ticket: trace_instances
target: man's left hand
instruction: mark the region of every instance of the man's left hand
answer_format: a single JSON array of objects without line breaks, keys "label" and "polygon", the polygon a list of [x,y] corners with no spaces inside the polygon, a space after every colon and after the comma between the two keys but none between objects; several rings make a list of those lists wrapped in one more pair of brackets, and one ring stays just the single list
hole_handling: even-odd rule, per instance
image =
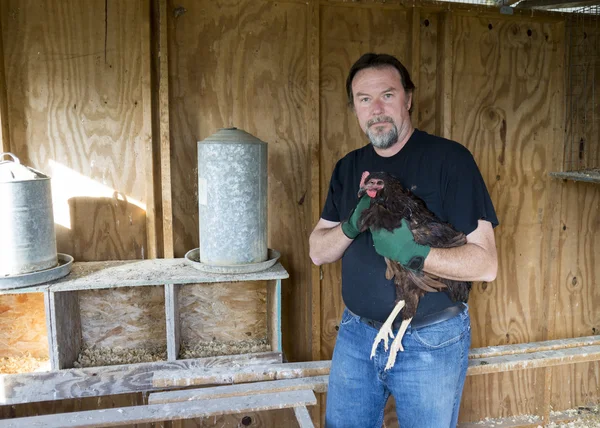
[{"label": "man's left hand", "polygon": [[406,220],[402,219],[401,226],[390,232],[384,229],[375,230],[371,229],[375,249],[377,253],[389,259],[397,262],[407,269],[412,271],[419,272],[423,269],[424,262],[430,251],[430,247],[426,245],[421,245],[415,242],[413,235]]}]

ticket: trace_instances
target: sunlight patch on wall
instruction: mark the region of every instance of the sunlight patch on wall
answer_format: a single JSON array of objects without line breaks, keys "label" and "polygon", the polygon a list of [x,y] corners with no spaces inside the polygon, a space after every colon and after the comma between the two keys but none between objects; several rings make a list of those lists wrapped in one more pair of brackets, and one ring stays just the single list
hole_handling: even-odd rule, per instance
[{"label": "sunlight patch on wall", "polygon": [[[75,197],[113,197],[118,190],[100,183],[81,174],[51,159],[49,162],[50,169],[49,174],[51,178],[54,219],[55,223],[60,225],[71,230],[69,199]],[[127,195],[127,202],[128,202],[146,211],[146,204]]]}]

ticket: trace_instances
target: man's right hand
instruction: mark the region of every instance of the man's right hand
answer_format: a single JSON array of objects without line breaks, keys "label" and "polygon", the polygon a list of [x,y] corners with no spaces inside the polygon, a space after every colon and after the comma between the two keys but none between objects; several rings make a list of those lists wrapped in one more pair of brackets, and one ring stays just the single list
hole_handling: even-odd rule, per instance
[{"label": "man's right hand", "polygon": [[344,234],[350,239],[355,239],[360,233],[358,222],[363,211],[370,207],[371,199],[366,193],[359,201],[357,205],[351,213],[349,219],[341,223],[341,228]]}]

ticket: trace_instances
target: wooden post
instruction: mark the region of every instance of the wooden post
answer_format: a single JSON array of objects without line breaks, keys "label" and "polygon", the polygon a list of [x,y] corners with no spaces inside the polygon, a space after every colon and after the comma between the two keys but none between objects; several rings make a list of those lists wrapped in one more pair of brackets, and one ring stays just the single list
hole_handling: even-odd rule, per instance
[{"label": "wooden post", "polygon": [[178,301],[178,296],[179,286],[176,284],[165,284],[165,308],[166,324],[167,346],[167,351],[168,361],[176,361],[178,357],[180,349],[180,325]]},{"label": "wooden post", "polygon": [[79,307],[78,291],[53,292],[49,291],[49,312],[51,336],[50,353],[51,368],[54,370],[73,367],[81,349],[82,342],[81,321]]},{"label": "wooden post", "polygon": [[0,152],[7,152],[11,150],[10,137],[8,122],[7,86],[4,66],[5,62],[3,46],[2,29],[0,19]]},{"label": "wooden post", "polygon": [[[562,191],[564,187],[562,181],[547,176],[549,188],[544,209],[544,221],[542,231],[543,248],[542,260],[545,260],[542,281],[546,286],[542,299],[542,318],[546,318],[541,322],[542,330],[541,340],[553,340],[555,333],[555,318],[557,297],[560,279],[559,277],[560,263],[558,251],[560,244],[560,219],[562,207]],[[554,68],[553,77],[554,87],[552,93],[554,118],[553,116],[554,133],[550,171],[562,171],[564,152],[564,94],[563,84],[565,73],[564,66],[560,59],[564,54],[564,42],[559,44],[562,55],[555,56],[558,60]],[[536,411],[542,418],[542,422],[546,425],[550,423],[552,376],[553,369],[547,366],[544,370],[543,381],[537,385],[538,390],[536,396],[542,399],[536,403]],[[564,34],[564,22],[554,24],[562,30],[556,32]]]},{"label": "wooden post", "polygon": [[142,13],[141,38],[142,44],[141,51],[142,63],[141,84],[143,116],[143,124],[141,133],[141,137],[144,142],[144,155],[145,159],[144,164],[144,168],[146,180],[146,233],[147,251],[143,258],[156,258],[158,246],[157,233],[156,204],[156,199],[154,189],[155,174],[154,155],[152,140],[152,102],[151,69],[151,14],[149,0],[140,0]]},{"label": "wooden post", "polygon": [[160,168],[162,199],[162,218],[163,252],[165,258],[174,258],[173,231],[172,196],[171,171],[171,162],[169,110],[168,37],[167,0],[158,0],[158,44],[157,48],[158,62],[158,72],[157,76],[158,92],[158,122],[159,130],[158,135],[160,146]]},{"label": "wooden post", "polygon": [[271,345],[271,350],[275,352],[281,352],[282,348],[281,329],[281,279],[271,280],[267,282],[267,325],[269,341]]},{"label": "wooden post", "polygon": [[419,103],[420,71],[420,9],[413,6],[411,16],[411,46],[410,50],[411,66],[411,78],[416,88],[413,92],[412,99],[412,108],[411,112],[413,125],[419,128]]},{"label": "wooden post", "polygon": [[438,55],[437,76],[438,80],[437,85],[438,89],[437,104],[436,134],[445,138],[451,139],[452,135],[452,68],[452,58],[453,50],[452,37],[453,33],[452,28],[453,14],[449,11],[440,14],[440,26],[438,42]]},{"label": "wooden post", "polygon": [[[310,231],[320,219],[320,101],[319,89],[320,73],[319,69],[320,65],[319,57],[320,53],[319,45],[320,29],[320,7],[318,1],[313,0],[308,3],[308,69],[308,95],[307,124],[308,130],[307,134],[310,153],[309,159],[310,181]],[[311,297],[312,303],[311,326],[311,345],[312,359],[317,360],[321,359],[320,350],[321,316],[321,272],[319,267],[311,263]]]}]

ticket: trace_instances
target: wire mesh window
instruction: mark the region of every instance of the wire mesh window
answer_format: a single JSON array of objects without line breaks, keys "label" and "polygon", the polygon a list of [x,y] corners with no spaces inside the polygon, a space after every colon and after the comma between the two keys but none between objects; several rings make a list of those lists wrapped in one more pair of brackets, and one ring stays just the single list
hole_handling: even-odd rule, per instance
[{"label": "wire mesh window", "polygon": [[578,10],[566,16],[567,36],[567,47],[566,51],[568,71],[566,75],[567,80],[566,101],[566,122],[565,147],[563,171],[568,172],[590,172],[596,174],[600,174],[600,138],[599,121],[600,109],[598,104],[600,93],[600,61],[599,56],[600,42],[600,6],[590,6]]}]

